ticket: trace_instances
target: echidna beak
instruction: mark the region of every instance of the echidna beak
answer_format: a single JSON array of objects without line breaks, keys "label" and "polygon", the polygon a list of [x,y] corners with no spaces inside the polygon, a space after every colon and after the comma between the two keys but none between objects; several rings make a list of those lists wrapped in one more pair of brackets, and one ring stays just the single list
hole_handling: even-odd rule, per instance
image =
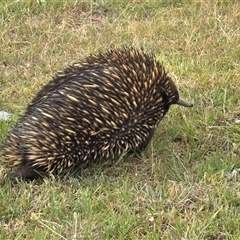
[{"label": "echidna beak", "polygon": [[193,103],[188,102],[180,98],[179,99],[176,103],[176,104],[186,107],[192,107],[193,105]]}]

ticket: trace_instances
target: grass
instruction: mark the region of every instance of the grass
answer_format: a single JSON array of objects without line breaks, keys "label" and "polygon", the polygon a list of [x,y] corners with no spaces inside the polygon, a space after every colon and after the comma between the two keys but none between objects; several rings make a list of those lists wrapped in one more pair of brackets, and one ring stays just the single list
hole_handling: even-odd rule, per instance
[{"label": "grass", "polygon": [[79,177],[67,176],[61,180],[52,176],[41,182],[11,184],[9,177],[10,170],[0,157],[0,239],[7,239],[206,239],[210,240],[239,239],[240,233],[240,124],[240,100],[239,95],[240,63],[240,3],[236,0],[230,2],[223,0],[203,1],[199,0],[143,1],[98,0],[94,1],[55,1],[30,1],[2,0],[0,4],[1,19],[0,48],[0,110],[13,113],[13,120],[9,122],[0,122],[0,145],[4,142],[7,132],[21,114],[34,95],[51,77],[58,70],[100,49],[107,49],[112,46],[133,45],[155,53],[157,58],[164,63],[180,90],[181,96],[195,102],[195,106],[190,110],[174,105],[159,126],[153,139],[142,159],[126,158],[115,165],[100,166],[82,171]]}]

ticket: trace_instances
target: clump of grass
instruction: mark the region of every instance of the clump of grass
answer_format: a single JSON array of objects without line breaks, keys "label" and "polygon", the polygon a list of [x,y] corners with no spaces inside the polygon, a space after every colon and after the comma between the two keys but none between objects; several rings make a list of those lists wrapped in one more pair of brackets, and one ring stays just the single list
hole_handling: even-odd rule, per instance
[{"label": "clump of grass", "polygon": [[0,65],[1,76],[0,85],[0,109],[14,114],[11,122],[0,122],[0,144],[4,143],[8,131],[35,94],[51,77],[57,71],[85,56],[100,49],[129,44],[154,52],[157,58],[164,64],[179,87],[181,95],[185,98],[194,100],[195,106],[191,110],[173,106],[157,130],[153,140],[141,159],[127,157],[117,164],[104,166],[98,165],[89,169],[82,170],[78,178],[68,174],[63,180],[53,176],[45,179],[41,182],[11,184],[8,174],[10,170],[1,157],[0,174],[0,239],[238,239],[240,234],[239,225],[240,214],[239,205],[240,156],[239,73],[239,54],[240,38],[239,34],[240,6],[239,1],[187,1],[183,0],[157,1],[44,1],[40,4],[36,1],[4,1],[0,3],[2,33],[1,34]]}]

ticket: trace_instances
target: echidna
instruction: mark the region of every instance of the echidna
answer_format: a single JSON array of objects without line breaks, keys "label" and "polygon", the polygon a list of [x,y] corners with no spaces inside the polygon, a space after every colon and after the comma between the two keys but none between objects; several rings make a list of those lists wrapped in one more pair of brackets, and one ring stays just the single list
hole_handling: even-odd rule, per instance
[{"label": "echidna", "polygon": [[178,104],[190,108],[192,104],[180,99],[175,85],[162,66],[152,54],[148,54],[143,51],[125,47],[89,56],[80,62],[66,68],[63,72],[59,73],[47,84],[38,93],[27,108],[25,113],[14,126],[3,149],[5,158],[11,165],[20,166],[20,170],[16,172],[14,176],[21,179],[35,179],[43,172],[48,173],[52,172],[60,173],[67,169],[74,168],[81,165],[103,159],[116,159],[125,152],[140,152],[145,149],[152,137],[157,125],[168,111],[171,104]]}]

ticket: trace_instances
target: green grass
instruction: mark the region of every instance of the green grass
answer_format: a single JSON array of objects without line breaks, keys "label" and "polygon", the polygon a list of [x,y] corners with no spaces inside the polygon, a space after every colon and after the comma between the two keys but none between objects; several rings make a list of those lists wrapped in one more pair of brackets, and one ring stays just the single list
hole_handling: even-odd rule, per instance
[{"label": "green grass", "polygon": [[126,158],[115,165],[97,166],[82,171],[79,177],[67,176],[61,180],[53,176],[46,178],[41,182],[11,184],[9,177],[10,168],[0,159],[0,239],[151,239],[206,239],[211,240],[240,239],[240,96],[240,33],[239,29],[240,15],[240,1],[215,0],[210,1],[186,0],[156,1],[128,1],[112,0],[100,1],[45,1],[40,4],[35,1],[2,0],[0,4],[1,19],[0,50],[0,110],[13,113],[13,120],[9,122],[0,122],[0,144],[4,143],[8,130],[21,114],[34,95],[51,77],[55,72],[99,49],[105,50],[113,46],[130,45],[141,47],[156,54],[157,59],[163,62],[176,83],[183,98],[194,101],[195,105],[191,110],[174,105],[159,126],[153,139],[142,159]]}]

